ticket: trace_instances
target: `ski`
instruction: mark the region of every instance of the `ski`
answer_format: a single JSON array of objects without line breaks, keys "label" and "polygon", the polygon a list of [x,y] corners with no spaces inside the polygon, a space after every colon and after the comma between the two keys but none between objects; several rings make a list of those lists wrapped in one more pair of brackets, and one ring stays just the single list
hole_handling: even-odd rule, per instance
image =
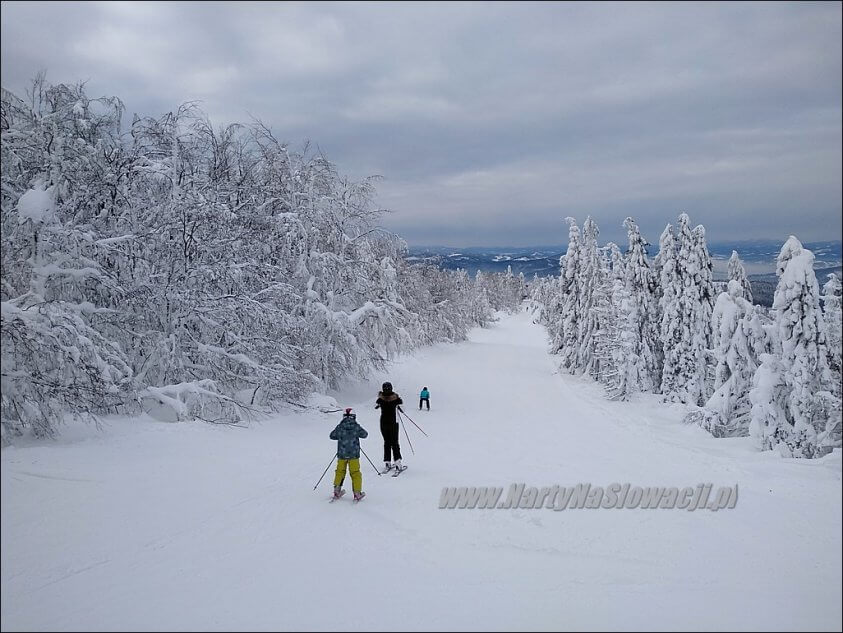
[{"label": "ski", "polygon": [[409,467],[407,466],[403,466],[399,469],[395,469],[397,470],[392,474],[392,477],[397,477],[402,473]]},{"label": "ski", "polygon": [[[333,496],[329,498],[329,504],[334,502],[341,499],[345,495],[346,491],[342,490],[339,496]],[[364,499],[367,493],[363,492],[359,498],[353,498],[352,500],[355,504]]]}]

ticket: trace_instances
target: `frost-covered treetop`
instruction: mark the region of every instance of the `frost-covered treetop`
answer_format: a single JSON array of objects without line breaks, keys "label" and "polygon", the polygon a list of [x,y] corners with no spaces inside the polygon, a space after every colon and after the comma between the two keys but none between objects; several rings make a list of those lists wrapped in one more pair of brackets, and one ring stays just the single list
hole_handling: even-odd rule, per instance
[{"label": "frost-covered treetop", "polygon": [[795,256],[802,252],[804,248],[800,241],[796,237],[791,235],[783,245],[777,258],[777,263],[776,274],[780,277],[786,268],[789,261]]}]

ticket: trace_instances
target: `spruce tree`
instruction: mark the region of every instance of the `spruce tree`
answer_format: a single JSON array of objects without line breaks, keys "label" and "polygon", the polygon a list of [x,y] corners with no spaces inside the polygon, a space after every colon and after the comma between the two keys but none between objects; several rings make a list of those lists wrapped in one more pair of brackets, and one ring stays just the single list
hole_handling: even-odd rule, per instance
[{"label": "spruce tree", "polygon": [[737,281],[740,285],[742,290],[742,296],[751,303],[753,302],[751,285],[748,279],[743,265],[738,255],[737,251],[733,250],[728,263],[728,279]]}]

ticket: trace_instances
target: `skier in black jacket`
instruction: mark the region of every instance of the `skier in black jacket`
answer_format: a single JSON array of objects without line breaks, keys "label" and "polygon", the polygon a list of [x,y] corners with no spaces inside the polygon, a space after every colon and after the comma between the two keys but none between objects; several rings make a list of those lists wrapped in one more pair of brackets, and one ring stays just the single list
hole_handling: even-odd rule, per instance
[{"label": "skier in black jacket", "polygon": [[399,425],[396,419],[396,410],[403,402],[399,395],[393,391],[391,382],[385,382],[382,386],[382,390],[378,395],[375,408],[381,408],[380,427],[384,440],[384,456],[385,468],[382,472],[386,473],[394,467],[400,471],[406,468],[401,462],[401,456],[399,444]]}]

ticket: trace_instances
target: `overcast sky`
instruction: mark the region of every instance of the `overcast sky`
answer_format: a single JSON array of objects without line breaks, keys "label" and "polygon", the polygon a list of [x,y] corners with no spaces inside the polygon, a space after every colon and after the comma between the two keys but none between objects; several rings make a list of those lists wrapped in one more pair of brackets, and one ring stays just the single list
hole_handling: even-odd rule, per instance
[{"label": "overcast sky", "polygon": [[382,222],[415,245],[537,245],[567,243],[565,216],[594,217],[601,228],[601,241],[622,239],[621,221],[632,214],[652,243],[681,210],[706,226],[709,240],[800,237],[804,241],[841,238],[841,3],[410,3],[216,3],[2,2],[2,86],[22,96],[29,80],[42,68],[53,83],[87,80],[89,96],[118,95],[132,112],[157,116],[188,100],[197,100],[216,123],[262,119],[295,148],[308,138],[350,176],[381,175],[377,205],[393,210]]}]

